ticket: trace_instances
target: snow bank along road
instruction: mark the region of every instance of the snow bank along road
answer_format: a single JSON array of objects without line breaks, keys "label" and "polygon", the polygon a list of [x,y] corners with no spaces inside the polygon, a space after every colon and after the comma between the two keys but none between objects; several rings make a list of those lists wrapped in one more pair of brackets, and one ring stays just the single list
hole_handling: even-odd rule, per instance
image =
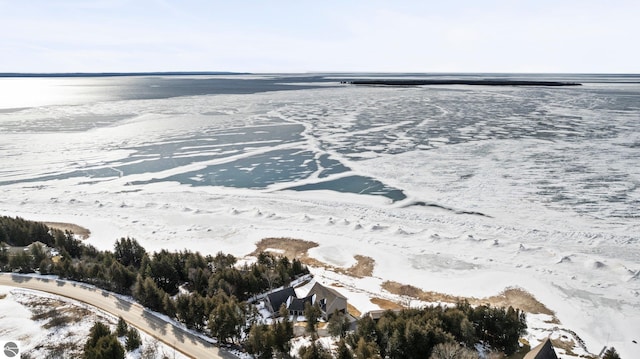
[{"label": "snow bank along road", "polygon": [[156,316],[140,305],[119,298],[110,292],[91,286],[61,280],[35,277],[4,273],[0,273],[0,285],[10,286],[41,291],[63,296],[83,302],[117,316],[121,316],[130,324],[137,328],[146,332],[154,337],[188,356],[195,358],[236,358],[231,354],[222,352],[212,344]]}]

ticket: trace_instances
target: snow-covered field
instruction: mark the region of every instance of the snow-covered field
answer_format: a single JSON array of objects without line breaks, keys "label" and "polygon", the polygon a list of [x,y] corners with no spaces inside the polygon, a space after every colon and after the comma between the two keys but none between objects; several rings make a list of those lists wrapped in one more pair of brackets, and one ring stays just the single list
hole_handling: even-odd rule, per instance
[{"label": "snow-covered field", "polygon": [[[597,354],[604,345],[615,346],[624,358],[633,358],[640,350],[640,301],[640,174],[638,85],[591,85],[570,89],[430,87],[393,89],[346,87],[236,95],[213,95],[154,100],[91,101],[79,104],[38,106],[0,111],[0,214],[36,220],[76,223],[91,230],[90,244],[109,250],[118,237],[133,236],[149,250],[188,248],[206,253],[226,252],[243,257],[264,237],[293,237],[320,243],[308,254],[337,267],[351,267],[357,254],[375,259],[374,276],[360,279],[338,276],[351,300],[362,312],[374,308],[367,292],[385,296],[379,285],[386,279],[452,295],[486,297],[513,286],[525,289],[556,313],[562,327],[574,331],[585,343],[588,351]],[[532,327],[541,321],[532,317]]]},{"label": "snow-covered field", "polygon": [[[39,358],[50,357],[80,357],[94,322],[100,321],[109,326],[114,331],[118,320],[114,316],[80,302],[67,298],[32,290],[0,286],[0,333],[3,340],[19,341],[22,357]],[[125,353],[127,359],[144,358],[159,358],[164,356],[182,359],[187,357],[139,330],[142,341],[142,346],[136,350]],[[57,312],[55,317],[46,314],[53,309]],[[55,319],[59,320],[65,318],[59,325],[52,324]],[[124,337],[118,339],[124,347]]]}]

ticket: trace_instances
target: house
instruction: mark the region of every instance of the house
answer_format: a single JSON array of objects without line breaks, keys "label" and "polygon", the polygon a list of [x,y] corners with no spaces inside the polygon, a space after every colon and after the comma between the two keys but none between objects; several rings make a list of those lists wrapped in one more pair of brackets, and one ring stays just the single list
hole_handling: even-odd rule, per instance
[{"label": "house", "polygon": [[295,291],[292,287],[288,287],[281,290],[276,291],[269,294],[265,297],[265,305],[267,309],[271,312],[272,316],[278,316],[278,312],[282,304],[286,304],[290,297],[297,298]]},{"label": "house", "polygon": [[309,292],[308,296],[315,296],[320,308],[322,312],[322,317],[326,320],[336,311],[346,313],[347,311],[347,298],[335,290],[321,285],[321,284],[316,282]]},{"label": "house", "polygon": [[400,313],[403,309],[388,309],[384,310],[374,310],[364,313],[361,317],[361,318],[368,317],[372,319],[373,321],[377,323],[387,311],[391,311],[396,313]]},{"label": "house", "polygon": [[542,343],[535,347],[528,353],[524,357],[523,359],[558,359],[550,339],[546,338]]},{"label": "house", "polygon": [[317,303],[322,312],[321,315],[323,319],[328,320],[329,316],[333,314],[336,310],[345,313],[347,312],[347,298],[335,290],[324,286],[318,283],[315,283],[305,298],[298,298],[295,291],[292,287],[285,288],[269,294],[265,298],[265,306],[270,312],[273,317],[278,316],[280,307],[284,304],[288,310],[290,315],[297,316],[304,315],[304,310],[306,303],[313,305]]},{"label": "house", "polygon": [[303,298],[299,298],[291,297],[288,299],[286,304],[289,311],[290,315],[297,316],[304,315],[304,311],[306,303],[313,305],[315,302],[315,296],[308,296]]},{"label": "house", "polygon": [[36,241],[32,243],[25,247],[24,251],[29,251],[33,250],[34,247],[39,247],[45,254],[52,255],[57,255],[58,251],[54,249],[39,241]]}]

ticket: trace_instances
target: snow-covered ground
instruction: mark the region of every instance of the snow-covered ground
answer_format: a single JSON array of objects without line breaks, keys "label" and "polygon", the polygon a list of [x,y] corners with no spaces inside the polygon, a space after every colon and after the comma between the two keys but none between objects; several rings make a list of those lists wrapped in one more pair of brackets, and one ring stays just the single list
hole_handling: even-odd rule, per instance
[{"label": "snow-covered ground", "polygon": [[[82,354],[84,345],[95,322],[100,321],[109,326],[114,331],[118,320],[116,317],[80,302],[67,298],[32,290],[4,286],[0,286],[0,333],[0,337],[4,340],[14,340],[20,343],[21,353],[32,358],[43,358],[53,354],[57,357],[78,357]],[[126,359],[149,358],[160,358],[164,356],[172,358],[187,358],[179,352],[139,330],[142,341],[142,345],[139,349],[126,353]],[[58,325],[53,325],[52,317],[46,314],[52,309],[56,311],[56,318],[69,318]],[[124,337],[119,338],[124,347]]]},{"label": "snow-covered ground", "polygon": [[[347,285],[379,294],[381,280],[391,280],[416,286],[423,289],[457,295],[483,297],[497,294],[508,287],[517,286],[527,290],[553,311],[564,326],[578,333],[592,353],[597,352],[605,345],[614,346],[623,354],[632,353],[640,336],[640,328],[634,325],[640,321],[638,263],[629,259],[612,257],[602,252],[607,243],[597,242],[585,245],[547,241],[542,233],[527,233],[512,227],[496,227],[479,223],[459,227],[451,224],[450,219],[436,211],[405,210],[403,218],[397,218],[393,210],[379,206],[356,205],[318,199],[306,202],[296,200],[295,195],[279,194],[278,201],[271,201],[268,194],[255,196],[240,193],[223,195],[200,189],[185,189],[173,194],[177,187],[156,185],[135,193],[87,193],[88,188],[76,185],[73,196],[86,198],[69,203],[44,206],[52,194],[50,186],[47,191],[29,190],[30,211],[5,213],[35,220],[62,221],[76,223],[90,229],[92,234],[87,242],[103,249],[111,249],[115,240],[123,236],[135,236],[150,252],[163,248],[179,250],[186,248],[212,254],[222,251],[241,256],[253,251],[255,243],[264,237],[283,236],[315,241],[321,245],[310,253],[319,259],[336,266],[351,266],[353,255],[359,254],[371,257],[376,261],[373,278],[358,279],[347,277],[339,278]],[[358,294],[357,290],[349,296],[362,312],[373,308],[366,294]],[[66,188],[53,196],[68,196]],[[329,224],[329,218],[340,219],[337,224]],[[399,227],[409,234],[396,234]]]}]

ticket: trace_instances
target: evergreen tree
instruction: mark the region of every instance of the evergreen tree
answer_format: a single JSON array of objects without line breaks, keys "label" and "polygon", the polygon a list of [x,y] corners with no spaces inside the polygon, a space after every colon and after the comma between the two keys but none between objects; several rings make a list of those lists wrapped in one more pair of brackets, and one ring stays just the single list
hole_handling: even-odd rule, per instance
[{"label": "evergreen tree", "polygon": [[301,359],[331,359],[332,357],[330,352],[326,349],[319,343],[314,341],[308,346],[300,348],[299,353]]},{"label": "evergreen tree", "polygon": [[114,246],[114,255],[117,261],[126,267],[127,266],[132,266],[136,268],[140,268],[143,258],[146,254],[145,249],[134,239],[128,237],[117,240]]},{"label": "evergreen tree", "polygon": [[200,329],[204,328],[207,317],[206,306],[205,300],[202,296],[197,293],[193,293],[193,294],[189,296],[189,316],[192,324],[196,329]]},{"label": "evergreen tree", "polygon": [[[0,240],[0,270],[5,270],[5,267],[8,265],[9,261],[8,248],[4,245],[5,241]],[[2,229],[0,226],[0,230]]]},{"label": "evergreen tree", "polygon": [[106,325],[100,322],[97,322],[91,327],[90,334],[84,347],[84,358],[89,359],[120,359],[124,358],[124,349],[115,336]]},{"label": "evergreen tree", "polygon": [[274,334],[267,325],[255,324],[250,329],[246,344],[247,352],[255,357],[263,359],[268,359],[273,357]]},{"label": "evergreen tree", "polygon": [[312,335],[316,333],[316,327],[320,317],[321,311],[317,303],[313,305],[307,302],[304,309],[304,315],[307,321],[305,329],[307,333],[312,334]]},{"label": "evergreen tree", "polygon": [[212,312],[209,318],[208,326],[213,336],[218,338],[219,342],[225,342],[229,339],[232,339],[240,335],[240,327],[244,324],[245,320],[240,307],[234,297],[232,297],[226,302],[218,305]]},{"label": "evergreen tree", "polygon": [[360,359],[366,359],[381,358],[376,344],[372,342],[367,342],[364,338],[360,338],[356,347],[354,351],[355,358]]},{"label": "evergreen tree", "polygon": [[284,303],[279,310],[280,318],[280,322],[275,322],[272,326],[272,330],[274,334],[274,347],[278,352],[283,353],[288,353],[290,350],[290,341],[294,336],[293,328],[293,324],[289,319],[289,313]]},{"label": "evergreen tree", "polygon": [[176,306],[174,301],[166,292],[163,297],[162,305],[163,307],[163,312],[168,316],[171,318],[175,318],[176,316]]},{"label": "evergreen tree", "polygon": [[353,359],[354,357],[343,338],[339,340],[336,352],[335,358],[339,359]]},{"label": "evergreen tree", "polygon": [[154,281],[148,277],[144,279],[140,276],[138,276],[136,283],[134,287],[134,298],[140,302],[144,306],[156,311],[162,311],[163,307],[163,300],[165,293],[162,289],[158,288]]},{"label": "evergreen tree", "polygon": [[124,266],[120,263],[116,261],[111,263],[108,271],[110,278],[109,288],[118,293],[125,294],[131,294],[131,288],[136,281],[136,277],[135,273]]},{"label": "evergreen tree", "polygon": [[189,328],[193,327],[194,320],[191,316],[190,309],[190,296],[184,294],[180,294],[175,297],[176,318],[181,322],[185,324]]},{"label": "evergreen tree", "polygon": [[43,260],[47,257],[47,255],[42,245],[38,244],[32,244],[30,249],[30,253],[32,257],[32,263],[35,263],[34,267],[36,266]]},{"label": "evergreen tree", "polygon": [[85,357],[93,359],[125,359],[125,351],[123,347],[114,335],[109,335],[99,339],[93,352],[88,355],[85,351]]},{"label": "evergreen tree", "polygon": [[44,258],[38,265],[38,267],[40,274],[46,275],[47,274],[51,274],[53,269],[54,265],[53,261],[49,258]]},{"label": "evergreen tree", "polygon": [[328,324],[328,331],[331,336],[337,337],[344,338],[350,326],[350,322],[348,316],[341,312],[336,310],[329,319]]},{"label": "evergreen tree", "polygon": [[103,337],[111,334],[110,329],[106,325],[99,321],[94,324],[90,330],[90,333],[87,341],[85,345],[85,352],[88,346],[92,348],[95,347],[99,339]]},{"label": "evergreen tree", "polygon": [[142,343],[140,335],[137,329],[133,327],[130,327],[126,334],[125,345],[127,351],[132,351],[138,348],[139,348]]},{"label": "evergreen tree", "polygon": [[128,326],[125,320],[120,316],[118,319],[118,322],[116,328],[116,335],[119,337],[121,337],[126,335],[128,330]]},{"label": "evergreen tree", "polygon": [[620,357],[619,355],[614,347],[612,347],[608,349],[604,352],[603,359],[620,359]]},{"label": "evergreen tree", "polygon": [[157,286],[172,296],[177,293],[180,282],[180,276],[178,271],[174,262],[174,255],[165,250],[162,250],[154,255],[149,264],[150,274]]},{"label": "evergreen tree", "polygon": [[9,258],[9,266],[12,270],[16,270],[20,273],[28,273],[33,272],[32,267],[32,258],[27,252],[23,251],[19,251],[19,252],[15,254]]}]

